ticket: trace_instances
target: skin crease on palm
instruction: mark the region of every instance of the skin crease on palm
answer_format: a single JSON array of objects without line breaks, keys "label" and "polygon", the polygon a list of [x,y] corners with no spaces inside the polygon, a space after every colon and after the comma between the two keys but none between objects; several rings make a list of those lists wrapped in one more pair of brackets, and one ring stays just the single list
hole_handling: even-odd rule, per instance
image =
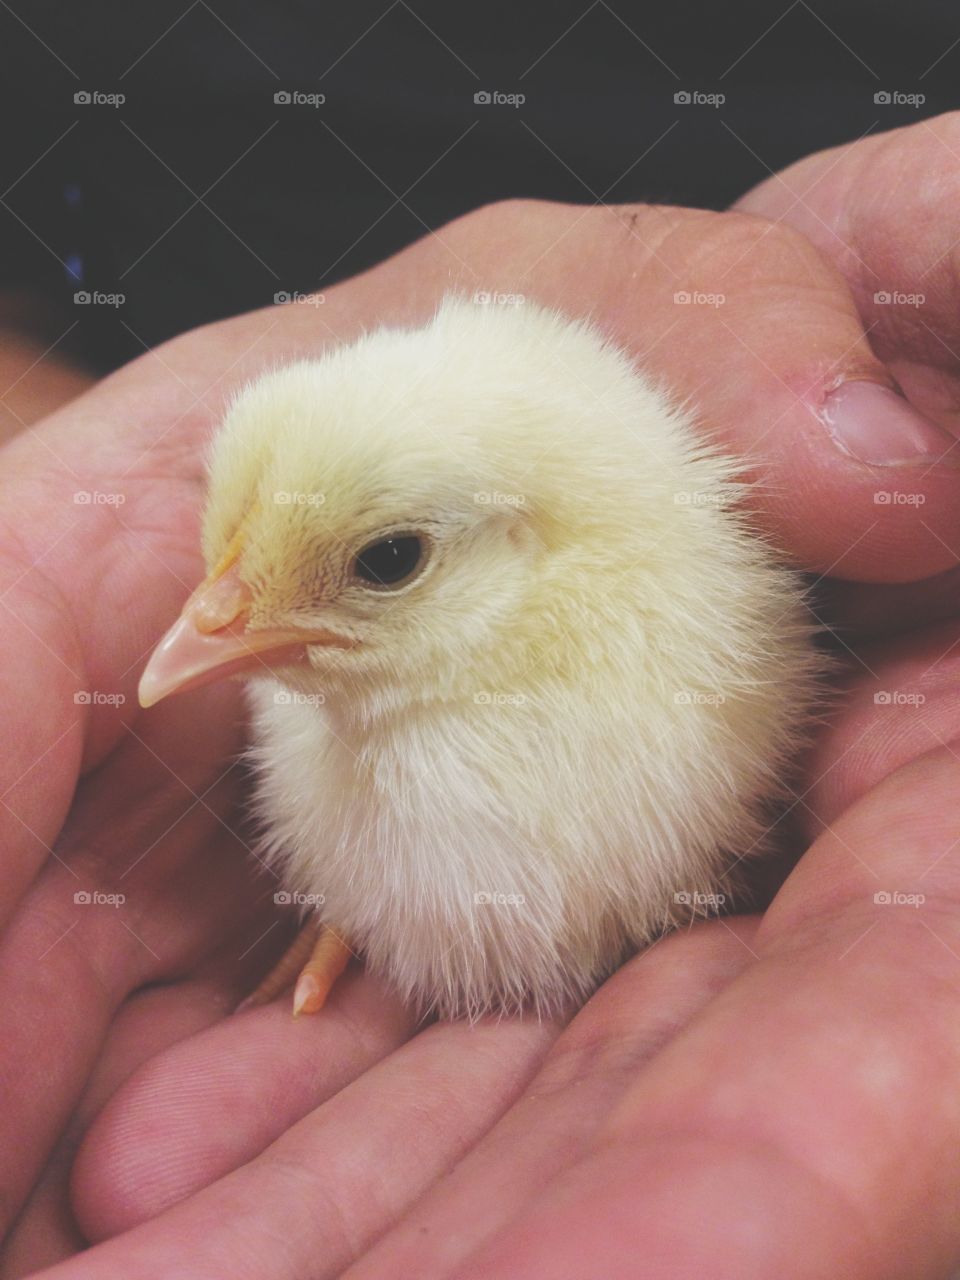
[{"label": "skin crease on palm", "polygon": [[[748,214],[508,203],[472,214],[329,294],[323,308],[287,307],[240,317],[182,337],[133,363],[4,448],[0,587],[6,744],[3,766],[0,1003],[5,1015],[0,1075],[3,1280],[40,1270],[66,1280],[122,1275],[211,1277],[529,1277],[644,1276],[940,1278],[960,1255],[955,1205],[960,1173],[960,852],[960,749],[956,741],[960,636],[948,595],[960,540],[960,458],[870,466],[837,449],[816,411],[841,380],[897,381],[946,432],[957,423],[959,118],[946,117],[806,161],[747,197]],[[197,546],[203,445],[233,388],[275,361],[303,357],[380,321],[421,322],[447,288],[516,292],[597,320],[677,393],[697,403],[723,443],[751,460],[759,519],[808,571],[833,578],[823,598],[842,629],[850,673],[797,784],[795,809],[810,846],[763,919],[716,920],[666,938],[618,972],[566,1027],[511,1022],[414,1027],[408,1014],[359,970],[350,971],[321,1017],[294,1024],[285,1003],[225,1017],[283,946],[268,876],[254,882],[244,846],[238,690],[224,683],[139,713],[133,691],[146,654],[203,572]],[[880,289],[925,293],[922,315],[872,305]],[[75,892],[124,893],[121,907],[74,905]],[[725,294],[722,307],[674,304],[676,291]],[[122,705],[74,703],[78,688],[126,695]],[[82,491],[124,494],[123,506],[74,503]],[[922,906],[875,903],[876,893],[925,895]],[[877,491],[922,495],[923,502],[877,505]],[[105,1242],[74,1258],[86,1238]]]}]

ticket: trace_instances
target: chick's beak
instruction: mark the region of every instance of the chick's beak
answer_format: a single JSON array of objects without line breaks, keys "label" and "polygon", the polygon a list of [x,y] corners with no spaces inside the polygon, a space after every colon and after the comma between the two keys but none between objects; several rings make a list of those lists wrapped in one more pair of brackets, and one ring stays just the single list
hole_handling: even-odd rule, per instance
[{"label": "chick's beak", "polygon": [[326,630],[248,629],[247,622],[251,599],[249,588],[241,581],[235,555],[225,567],[219,566],[188,599],[180,616],[154,649],[141,678],[138,691],[140,706],[149,707],[171,694],[209,683],[240,671],[306,662],[308,645],[322,644],[346,647],[349,641]]}]

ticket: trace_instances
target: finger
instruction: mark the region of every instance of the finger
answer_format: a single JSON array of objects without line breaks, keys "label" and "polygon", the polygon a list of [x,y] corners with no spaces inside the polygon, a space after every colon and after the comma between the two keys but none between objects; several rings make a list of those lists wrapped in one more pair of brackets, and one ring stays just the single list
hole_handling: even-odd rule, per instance
[{"label": "finger", "polygon": [[[0,890],[0,924],[7,919],[47,857],[68,809],[81,767],[88,771],[100,765],[140,714],[134,691],[144,659],[199,576],[201,565],[197,525],[202,466],[202,436],[223,403],[214,394],[208,407],[202,395],[230,363],[224,354],[221,368],[202,373],[202,361],[189,377],[152,355],[8,443],[0,486],[3,552],[0,558],[0,642],[5,656],[0,682],[8,749],[0,760],[0,835],[5,855],[5,872]],[[243,377],[241,352],[232,352],[237,378]]]},{"label": "finger", "polygon": [[[457,1279],[550,1276],[563,1280],[601,1271],[612,1280],[635,1275],[638,1256],[650,1280],[675,1275],[819,1277],[839,1274],[850,1280],[929,1280],[946,1275],[960,1248],[954,1196],[960,1169],[960,1047],[953,1018],[960,991],[960,926],[957,845],[960,767],[952,752],[938,750],[895,773],[838,820],[801,862],[756,935],[759,958],[644,1072],[599,1134],[590,1157],[456,1273]],[[895,904],[892,893],[927,895],[922,905]],[[891,890],[891,903],[874,900],[878,885]]]},{"label": "finger", "polygon": [[[516,292],[576,314],[585,311],[583,299],[592,298],[591,315],[636,357],[639,365],[699,410],[704,431],[746,461],[759,486],[750,501],[765,526],[806,568],[863,581],[911,581],[952,566],[960,539],[960,458],[951,435],[924,419],[890,388],[890,375],[870,349],[853,299],[840,274],[797,233],[754,218],[647,207],[594,210],[522,202],[500,215],[496,262],[469,259],[486,289]],[[886,500],[892,494],[909,495],[910,501]]]},{"label": "finger", "polygon": [[[8,1021],[0,1070],[5,1142],[0,1147],[0,1177],[5,1189],[0,1218],[7,1222],[31,1184],[84,1085],[114,1011],[131,990],[146,982],[170,979],[214,950],[230,934],[264,915],[244,864],[245,851],[224,818],[234,805],[236,777],[215,764],[216,746],[230,740],[231,728],[215,715],[193,727],[192,745],[197,755],[182,762],[180,776],[156,771],[156,754],[169,751],[169,737],[180,729],[177,716],[156,720],[145,738],[132,738],[84,786],[55,858],[34,885],[0,941],[0,1000]],[[267,927],[260,923],[247,946]]]},{"label": "finger", "polygon": [[87,684],[75,641],[48,587],[46,598],[36,584],[23,581],[30,573],[21,560],[6,554],[0,567],[0,645],[5,656],[0,671],[0,691],[6,728],[4,753],[0,766],[0,846],[5,850],[4,873],[0,887],[0,928],[8,920],[24,891],[46,859],[69,808],[80,767],[83,744],[82,717],[73,701],[74,692]]},{"label": "finger", "polygon": [[800,790],[797,808],[812,838],[889,774],[937,746],[944,746],[955,738],[960,715],[960,632],[955,621],[860,648],[844,684],[842,698],[806,765],[809,779]]},{"label": "finger", "polygon": [[254,1158],[293,1125],[406,1041],[417,1020],[373,979],[353,971],[336,986],[321,1016],[293,1021],[286,1001],[230,1018],[146,1063],[104,1110],[83,1143],[73,1174],[74,1211],[88,1239],[101,1240],[150,1219]]},{"label": "finger", "polygon": [[[26,1275],[88,1247],[89,1233],[81,1234],[72,1205],[71,1186],[77,1185],[76,1156],[88,1149],[82,1144],[92,1125],[105,1112],[110,1115],[110,1101],[132,1078],[141,1078],[154,1058],[227,1018],[241,996],[248,992],[261,973],[265,962],[241,925],[216,954],[200,963],[189,979],[135,993],[121,1006],[111,1024],[92,1075],[40,1179],[0,1251],[0,1278]],[[91,1172],[108,1183],[98,1190],[101,1203],[109,1194],[109,1167],[90,1162]],[[148,1144],[154,1130],[147,1117],[147,1132],[137,1134],[137,1142]],[[181,1083],[174,1080],[172,1090],[174,1096]]]},{"label": "finger", "polygon": [[[29,883],[51,855],[81,773],[99,767],[133,729],[137,716],[135,682],[151,633],[151,616],[160,630],[163,606],[172,578],[158,584],[156,570],[146,573],[141,553],[127,551],[123,572],[112,573],[112,559],[123,560],[123,532],[111,527],[102,531],[103,544],[81,534],[82,519],[64,518],[61,511],[69,499],[63,491],[35,510],[28,501],[20,518],[35,540],[8,561],[0,575],[0,632],[5,654],[0,688],[10,749],[0,761],[0,837],[5,843],[5,872],[0,893],[0,924],[8,919]],[[220,750],[236,742],[236,688],[226,688],[211,701],[195,702],[191,713],[199,717],[205,709],[224,721]],[[106,576],[102,586],[91,580],[91,562]],[[80,552],[88,558],[82,568],[74,559]],[[171,742],[171,759],[184,743]],[[139,581],[130,581],[131,566],[139,573]],[[37,549],[41,541],[50,554]]]},{"label": "finger", "polygon": [[90,1239],[81,1234],[72,1206],[70,1191],[77,1151],[90,1125],[112,1097],[139,1068],[177,1043],[224,1019],[259,977],[265,963],[257,947],[251,946],[243,923],[239,921],[236,933],[225,941],[219,952],[200,963],[190,979],[161,987],[150,987],[125,1000],[112,1021],[93,1072],[41,1176],[0,1251],[0,1276],[4,1280],[29,1274],[86,1248]]},{"label": "finger", "polygon": [[[98,1111],[138,1066],[174,1043],[194,1034],[224,1016],[224,981],[204,976],[191,981],[137,993],[120,1008],[109,1030],[102,1053],[81,1098],[39,1180],[0,1250],[0,1278],[14,1280],[81,1252],[89,1244],[79,1230],[70,1205],[69,1188],[72,1166],[82,1135]],[[241,973],[243,969],[231,954],[233,974]]]},{"label": "finger", "polygon": [[556,1042],[542,1067],[515,1104],[476,1147],[347,1273],[351,1280],[373,1280],[390,1275],[436,1280],[448,1275],[484,1241],[495,1237],[550,1180],[581,1158],[597,1128],[644,1065],[753,958],[749,945],[758,922],[742,918],[693,927],[689,932],[671,935],[633,960],[603,986]]},{"label": "finger", "polygon": [[956,212],[960,189],[960,113],[954,112],[809,156],[760,184],[737,203],[739,207],[797,228],[838,266],[850,283],[861,314],[870,326],[871,342],[881,357],[899,365],[903,383],[911,396],[956,435],[960,422],[956,393],[959,356],[960,320],[957,267],[960,262],[960,230]]},{"label": "finger", "polygon": [[242,1280],[288,1280],[291,1274],[309,1275],[315,1280],[338,1275],[352,1258],[460,1158],[520,1093],[558,1032],[556,1025],[526,1020],[490,1021],[470,1025],[460,1022],[439,1024],[422,1033],[293,1127],[257,1158],[168,1212],[89,1251],[81,1257],[42,1274],[66,1280],[91,1280],[108,1272],[158,1278],[184,1272],[196,1278],[229,1276]]}]

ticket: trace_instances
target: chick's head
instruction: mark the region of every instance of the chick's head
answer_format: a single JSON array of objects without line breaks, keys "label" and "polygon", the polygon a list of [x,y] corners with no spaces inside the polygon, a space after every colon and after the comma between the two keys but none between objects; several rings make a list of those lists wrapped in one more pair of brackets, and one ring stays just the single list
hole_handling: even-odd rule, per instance
[{"label": "chick's head", "polygon": [[[145,676],[144,701],[232,670],[277,676],[297,689],[392,690],[395,696],[449,696],[483,655],[522,662],[530,631],[543,629],[536,599],[567,548],[589,546],[584,490],[607,492],[614,505],[617,467],[609,461],[611,446],[590,446],[610,427],[603,397],[631,376],[625,359],[585,329],[532,306],[509,314],[455,300],[446,303],[429,326],[415,331],[380,330],[318,360],[296,363],[264,375],[236,398],[213,442],[202,542],[209,576],[189,603],[175,636]],[[196,656],[197,629],[208,657]],[[174,673],[175,651],[188,655]],[[213,657],[217,638],[230,642]]]},{"label": "chick's head", "polygon": [[[519,606],[538,551],[519,507],[483,501],[483,486],[496,486],[489,459],[479,458],[474,432],[482,432],[482,405],[461,399],[438,371],[389,358],[402,355],[381,338],[349,352],[349,357],[292,366],[263,379],[234,406],[215,444],[202,544],[211,570],[237,544],[237,571],[249,593],[248,628],[329,633],[323,643],[308,645],[309,666],[323,682],[374,677],[396,681],[448,666],[452,653],[462,658],[492,641],[499,622]],[[299,685],[307,674],[302,666],[285,674]],[[467,412],[471,421],[452,433],[449,424]]]}]

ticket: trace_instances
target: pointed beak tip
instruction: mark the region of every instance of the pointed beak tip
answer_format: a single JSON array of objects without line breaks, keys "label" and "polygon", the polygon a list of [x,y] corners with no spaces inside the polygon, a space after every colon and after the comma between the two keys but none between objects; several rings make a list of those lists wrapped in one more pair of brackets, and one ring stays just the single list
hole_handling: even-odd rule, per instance
[{"label": "pointed beak tip", "polygon": [[141,681],[138,691],[138,703],[141,708],[147,709],[155,705],[162,699],[164,695],[146,686],[144,681]]},{"label": "pointed beak tip", "polygon": [[176,691],[176,685],[171,685],[169,680],[165,680],[156,672],[155,668],[157,653],[156,648],[151,654],[141,675],[137,690],[138,704],[145,709],[152,707],[164,699],[171,693]]}]

